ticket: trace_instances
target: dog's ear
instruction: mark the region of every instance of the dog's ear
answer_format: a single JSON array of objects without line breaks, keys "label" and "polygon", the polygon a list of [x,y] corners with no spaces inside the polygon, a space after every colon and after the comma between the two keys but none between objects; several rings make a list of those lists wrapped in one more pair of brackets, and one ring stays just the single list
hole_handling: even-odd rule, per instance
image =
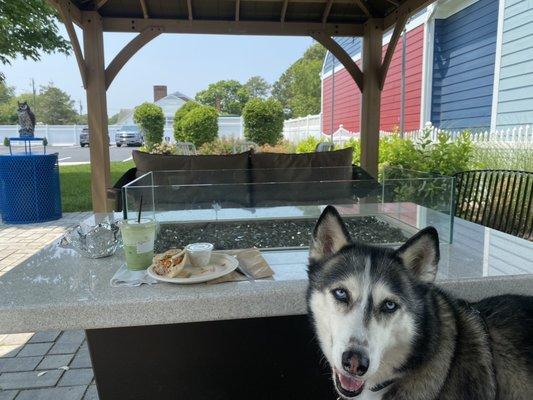
[{"label": "dog's ear", "polygon": [[322,213],[314,229],[309,256],[310,260],[318,261],[339,251],[341,248],[350,243],[350,239],[348,231],[343,222],[341,217],[336,209],[332,206],[327,206]]},{"label": "dog's ear", "polygon": [[410,270],[419,280],[428,283],[432,283],[435,279],[437,272],[438,264],[440,256],[439,245],[439,239],[437,230],[433,227],[427,227],[408,239],[406,243],[397,250],[396,254],[402,262],[404,266]]}]

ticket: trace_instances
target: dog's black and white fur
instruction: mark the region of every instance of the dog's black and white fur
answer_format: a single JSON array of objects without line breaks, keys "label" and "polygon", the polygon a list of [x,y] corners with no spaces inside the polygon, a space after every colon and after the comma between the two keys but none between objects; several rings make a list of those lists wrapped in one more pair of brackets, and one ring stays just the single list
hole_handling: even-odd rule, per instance
[{"label": "dog's black and white fur", "polygon": [[330,206],[325,209],[315,228],[310,252],[308,302],[309,312],[322,350],[331,367],[335,388],[343,399],[378,400],[522,400],[533,399],[533,297],[507,295],[489,298],[474,304],[454,298],[433,284],[439,259],[438,232],[433,228],[426,228],[415,235],[397,250],[367,245],[352,241],[336,209]]}]

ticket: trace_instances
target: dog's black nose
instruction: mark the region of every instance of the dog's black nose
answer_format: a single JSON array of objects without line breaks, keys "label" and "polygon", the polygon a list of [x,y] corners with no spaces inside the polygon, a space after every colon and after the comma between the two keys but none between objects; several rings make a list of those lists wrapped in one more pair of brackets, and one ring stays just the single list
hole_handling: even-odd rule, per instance
[{"label": "dog's black nose", "polygon": [[368,357],[364,352],[357,350],[350,350],[342,353],[342,365],[344,370],[349,373],[353,375],[362,376],[367,372],[369,365],[369,361]]}]

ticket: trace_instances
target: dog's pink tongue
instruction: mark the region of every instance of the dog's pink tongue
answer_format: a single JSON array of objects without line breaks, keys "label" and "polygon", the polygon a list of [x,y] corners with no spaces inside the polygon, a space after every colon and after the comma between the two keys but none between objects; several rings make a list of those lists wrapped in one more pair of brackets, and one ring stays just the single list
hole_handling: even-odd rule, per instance
[{"label": "dog's pink tongue", "polygon": [[360,389],[364,382],[365,381],[357,379],[355,378],[356,377],[346,376],[342,374],[338,374],[341,385],[343,389],[348,390],[346,391],[354,392]]}]

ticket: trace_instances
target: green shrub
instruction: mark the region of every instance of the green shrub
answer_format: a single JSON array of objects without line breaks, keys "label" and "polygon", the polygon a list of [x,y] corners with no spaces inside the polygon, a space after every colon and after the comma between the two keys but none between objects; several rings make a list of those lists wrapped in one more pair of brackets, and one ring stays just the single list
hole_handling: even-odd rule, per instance
[{"label": "green shrub", "polygon": [[207,106],[199,106],[201,107],[196,107],[186,113],[180,123],[182,131],[182,140],[185,141],[191,142],[198,148],[204,144],[212,141],[216,139],[218,135],[218,114],[215,108]]},{"label": "green shrub", "polygon": [[351,138],[343,144],[342,148],[345,148],[352,147],[353,151],[352,162],[355,165],[360,165],[360,140],[355,138]]},{"label": "green shrub", "polygon": [[299,142],[296,147],[296,152],[299,153],[307,153],[314,152],[318,144],[325,141],[325,139],[321,138],[320,139],[312,136],[309,136],[309,137]]},{"label": "green shrub", "polygon": [[181,123],[183,120],[183,118],[192,110],[202,106],[198,103],[193,101],[188,101],[180,108],[176,112],[174,116],[173,122],[173,126],[174,136],[175,140],[179,142],[188,141],[185,137],[182,128]]},{"label": "green shrub", "polygon": [[478,143],[474,147],[474,154],[470,169],[506,169],[528,171],[533,171],[533,146],[531,142],[512,142],[495,141]]},{"label": "green shrub", "polygon": [[3,145],[7,147],[9,146],[9,142],[10,143],[8,138],[6,136],[3,141]]},{"label": "green shrub", "polygon": [[146,145],[149,149],[155,145],[161,143],[164,133],[165,118],[162,109],[158,106],[152,103],[148,103],[146,102],[135,108],[134,115],[134,122],[139,125],[140,128],[143,133]]},{"label": "green shrub", "polygon": [[266,100],[258,99],[252,99],[246,103],[243,109],[244,129],[244,133],[246,138],[260,145],[268,144],[273,146],[282,139],[284,114],[282,106],[277,100],[271,99]]},{"label": "green shrub", "polygon": [[258,151],[258,152],[281,153],[295,153],[296,149],[295,145],[285,140],[280,140],[279,142],[274,145],[265,144],[261,146],[260,147]]},{"label": "green shrub", "polygon": [[243,141],[233,138],[219,138],[217,139],[203,144],[198,150],[199,154],[206,155],[222,155],[233,154],[233,150],[236,145]]}]

